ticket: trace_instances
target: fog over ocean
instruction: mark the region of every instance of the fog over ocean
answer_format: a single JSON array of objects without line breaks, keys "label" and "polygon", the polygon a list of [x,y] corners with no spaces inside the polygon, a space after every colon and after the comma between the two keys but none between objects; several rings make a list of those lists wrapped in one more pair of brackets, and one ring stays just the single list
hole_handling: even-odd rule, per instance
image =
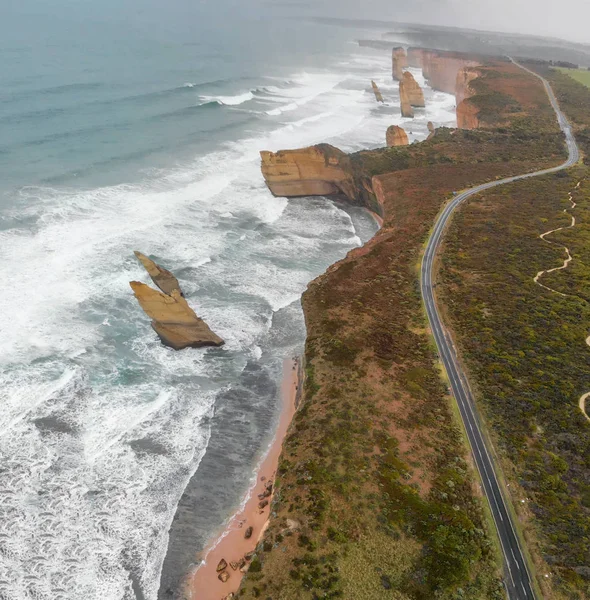
[{"label": "fog over ocean", "polygon": [[[170,586],[243,499],[256,464],[271,439],[278,413],[282,360],[302,351],[305,335],[300,297],[308,282],[373,235],[376,225],[368,213],[320,198],[288,200],[273,198],[261,178],[258,152],[328,142],[348,151],[383,146],[387,125],[401,124],[415,141],[427,137],[427,121],[454,126],[454,97],[425,88],[427,107],[413,121],[400,117],[397,83],[392,81],[390,53],[357,46],[355,39],[381,34],[292,19],[244,7],[165,6],[139,2],[95,4],[60,2],[48,6],[26,0],[0,28],[0,280],[4,283],[0,300],[0,599],[108,600],[157,599],[171,523],[189,480],[192,498],[201,499],[190,513],[193,545],[184,549],[176,542],[163,579]],[[128,281],[149,279],[132,253],[139,249],[176,274],[190,304],[227,343],[223,348],[175,352],[162,346],[132,294]],[[387,103],[378,105],[369,87],[372,78],[380,85]]]}]

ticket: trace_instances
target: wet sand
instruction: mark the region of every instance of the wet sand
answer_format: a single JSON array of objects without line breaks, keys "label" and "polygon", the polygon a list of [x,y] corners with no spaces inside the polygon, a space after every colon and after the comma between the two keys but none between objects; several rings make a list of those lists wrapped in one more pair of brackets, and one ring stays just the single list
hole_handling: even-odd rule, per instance
[{"label": "wet sand", "polygon": [[[270,501],[263,509],[259,508],[260,499],[258,495],[264,493],[268,484],[274,480],[283,441],[296,409],[299,381],[299,362],[294,360],[286,360],[284,364],[281,394],[283,404],[279,422],[273,441],[257,472],[256,484],[249,490],[244,507],[234,514],[223,531],[208,546],[203,553],[201,562],[187,578],[184,585],[184,597],[190,600],[221,600],[238,590],[243,574],[239,569],[235,570],[230,566],[231,562],[238,563],[246,554],[254,550],[268,522],[271,496],[261,499]],[[217,567],[222,559],[226,561],[228,566],[223,571],[229,574],[229,579],[224,583],[218,577]],[[250,539],[245,539],[245,532],[250,527],[254,528]]]}]

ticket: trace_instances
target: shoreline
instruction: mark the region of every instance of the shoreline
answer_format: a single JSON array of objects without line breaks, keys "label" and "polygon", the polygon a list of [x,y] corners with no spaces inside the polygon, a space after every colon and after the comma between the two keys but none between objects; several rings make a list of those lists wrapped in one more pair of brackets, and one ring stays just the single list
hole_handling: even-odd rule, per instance
[{"label": "shoreline", "polygon": [[[284,359],[281,389],[281,410],[277,427],[269,448],[256,469],[256,482],[249,488],[244,502],[227,522],[221,533],[211,540],[200,555],[199,563],[186,578],[182,586],[182,598],[189,600],[222,600],[232,597],[238,590],[249,563],[244,557],[254,551],[268,524],[276,471],[284,439],[299,403],[301,387],[301,358]],[[222,560],[226,563],[225,568],[218,571],[218,566]],[[252,529],[250,537],[246,539],[245,535],[250,526]],[[225,582],[218,578],[221,574],[225,579],[225,574],[229,575]]]}]

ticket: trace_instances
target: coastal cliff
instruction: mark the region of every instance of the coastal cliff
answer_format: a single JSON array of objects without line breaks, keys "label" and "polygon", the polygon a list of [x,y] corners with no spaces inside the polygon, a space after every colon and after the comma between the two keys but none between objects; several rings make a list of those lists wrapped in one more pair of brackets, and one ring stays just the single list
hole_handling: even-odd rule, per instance
[{"label": "coastal cliff", "polygon": [[356,196],[350,168],[350,160],[347,154],[328,144],[321,144],[311,147],[294,150],[283,150],[275,153],[267,151],[260,151],[262,162],[261,167],[266,183],[273,195],[291,197],[317,195],[344,195],[350,200],[354,200]]},{"label": "coastal cliff", "polygon": [[456,103],[457,125],[460,129],[474,129],[478,128],[480,123],[478,118],[479,108],[472,103],[469,99],[476,95],[476,90],[471,87],[471,83],[480,76],[480,72],[475,68],[471,66],[464,66],[457,72],[455,88]]},{"label": "coastal cliff", "polygon": [[[563,160],[563,143],[543,87],[531,76],[504,64],[495,67],[486,84],[485,75],[469,83],[476,94],[463,100],[498,113],[500,121],[511,123],[505,109],[522,104],[526,117],[544,126],[522,137],[522,127],[467,131],[428,127],[433,138],[417,144],[353,153],[346,164],[357,198],[367,192],[381,208],[382,228],[368,244],[353,251],[310,284],[302,299],[307,333],[303,399],[285,441],[277,475],[270,521],[240,590],[240,598],[370,597],[380,598],[390,594],[411,598],[455,598],[459,587],[467,598],[501,598],[505,595],[488,522],[484,516],[475,476],[443,383],[416,291],[419,283],[415,264],[434,219],[454,191],[503,177],[557,164]],[[511,98],[510,103],[498,92],[501,88]],[[469,281],[483,287],[475,276]],[[351,511],[351,498],[359,500]]]}]

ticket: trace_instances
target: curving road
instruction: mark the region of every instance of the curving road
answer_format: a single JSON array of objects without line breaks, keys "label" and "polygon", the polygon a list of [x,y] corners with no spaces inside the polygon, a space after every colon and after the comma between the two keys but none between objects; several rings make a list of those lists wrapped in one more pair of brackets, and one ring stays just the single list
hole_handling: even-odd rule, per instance
[{"label": "curving road", "polygon": [[580,157],[579,150],[568,121],[561,111],[552,89],[546,80],[532,71],[513,61],[518,66],[542,81],[552,105],[556,113],[558,122],[565,136],[569,155],[567,161],[560,166],[486,183],[463,192],[455,197],[444,209],[436,221],[427,245],[421,267],[421,292],[432,331],[466,430],[476,464],[481,477],[484,491],[489,503],[503,551],[506,575],[505,580],[509,600],[534,600],[535,596],[524,556],[495,471],[494,462],[488,450],[485,439],[482,434],[475,403],[450,338],[443,327],[436,303],[433,287],[433,263],[445,229],[452,214],[458,206],[470,197],[491,188],[517,181],[559,171],[572,166],[578,162]]}]

